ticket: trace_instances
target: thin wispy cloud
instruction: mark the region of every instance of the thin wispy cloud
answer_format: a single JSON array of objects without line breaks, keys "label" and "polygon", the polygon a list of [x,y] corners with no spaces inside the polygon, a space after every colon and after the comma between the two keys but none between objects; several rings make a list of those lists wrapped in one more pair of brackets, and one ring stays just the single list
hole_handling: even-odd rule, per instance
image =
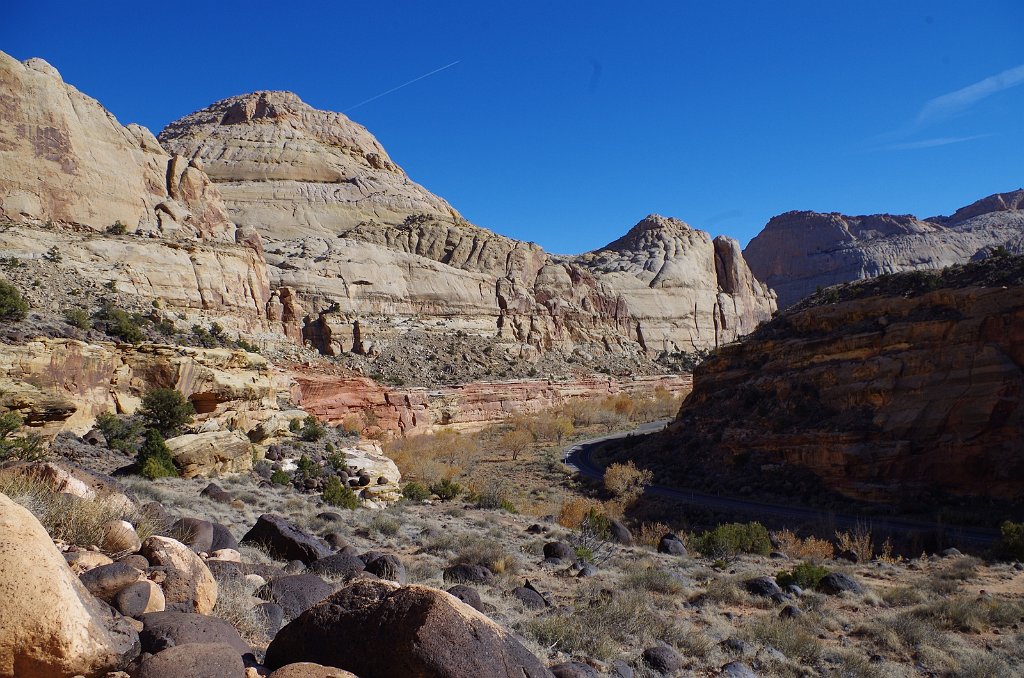
[{"label": "thin wispy cloud", "polygon": [[936,97],[925,103],[915,120],[915,124],[919,126],[948,119],[966,111],[978,102],[1001,91],[1024,84],[1024,63],[986,78],[961,89]]},{"label": "thin wispy cloud", "polygon": [[992,136],[991,134],[980,134],[976,135],[955,137],[941,137],[910,142],[896,143],[880,147],[876,150],[914,150],[931,148],[944,146],[961,143]]}]

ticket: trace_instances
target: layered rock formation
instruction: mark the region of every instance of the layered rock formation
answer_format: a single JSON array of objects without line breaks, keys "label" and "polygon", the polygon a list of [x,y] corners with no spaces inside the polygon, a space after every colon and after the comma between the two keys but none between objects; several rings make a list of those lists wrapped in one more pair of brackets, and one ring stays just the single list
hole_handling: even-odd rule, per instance
[{"label": "layered rock formation", "polygon": [[156,298],[172,311],[185,312],[191,322],[213,315],[227,326],[249,331],[271,329],[265,320],[270,289],[258,234],[237,228],[228,219],[219,191],[196,160],[168,154],[148,130],[137,125],[122,126],[101,104],[63,82],[56,70],[38,58],[21,63],[0,52],[0,84],[4,93],[0,100],[0,223],[0,248],[14,261],[25,265],[34,280],[46,280],[34,300],[43,315],[94,300],[106,288],[147,307]]},{"label": "layered rock formation", "polygon": [[891,215],[847,216],[842,214],[793,211],[774,217],[748,245],[743,253],[755,275],[778,293],[779,307],[786,308],[821,287],[908,270],[935,269],[969,261],[1000,245],[1019,253],[1024,230],[1024,189],[990,196],[958,210],[950,217],[932,217],[922,220],[910,215]]},{"label": "layered rock formation", "polygon": [[[569,350],[578,345],[596,345],[612,351],[667,352],[691,351],[731,341],[769,317],[775,303],[769,291],[753,279],[734,240],[712,238],[675,219],[649,216],[621,239],[596,252],[578,257],[553,257],[533,244],[512,240],[466,223],[448,204],[409,180],[367,131],[341,114],[317,111],[287,92],[259,92],[224,100],[169,125],[158,138],[172,152],[200,160],[223,193],[229,214],[241,225],[254,227],[268,240],[267,257],[278,298],[271,300],[272,313],[327,354],[368,351],[373,343],[413,329],[492,335],[533,351]],[[309,315],[303,328],[296,319]]]},{"label": "layered rock formation", "polygon": [[438,389],[386,387],[360,376],[326,373],[322,370],[295,367],[289,372],[294,379],[292,398],[306,410],[329,422],[340,424],[353,415],[385,431],[406,434],[431,432],[443,427],[464,430],[475,430],[498,423],[513,415],[535,413],[554,408],[574,398],[595,399],[622,393],[645,399],[660,388],[675,396],[689,393],[692,381],[691,375],[626,379],[597,378],[562,382],[536,379],[500,382],[480,382]]},{"label": "layered rock formation", "polygon": [[694,389],[667,435],[639,457],[652,466],[664,466],[662,480],[689,487],[705,468],[721,478],[736,478],[736,486],[754,482],[763,485],[792,481],[802,470],[812,472],[826,487],[850,497],[891,502],[920,500],[948,494],[1018,502],[1024,489],[1024,439],[1020,437],[1024,407],[1024,258],[1003,256],[955,269],[942,274],[908,273],[830,290],[787,312],[740,343],[724,348],[696,370]]}]

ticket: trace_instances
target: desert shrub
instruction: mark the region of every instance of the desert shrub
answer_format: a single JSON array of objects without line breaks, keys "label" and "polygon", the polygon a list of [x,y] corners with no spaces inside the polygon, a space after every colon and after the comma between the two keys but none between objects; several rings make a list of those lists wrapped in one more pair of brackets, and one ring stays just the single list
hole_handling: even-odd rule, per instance
[{"label": "desert shrub", "polygon": [[697,604],[712,603],[723,605],[736,605],[748,602],[749,596],[738,584],[734,578],[728,577],[714,577],[707,581],[705,590],[693,596],[691,601]]},{"label": "desert shrub", "polygon": [[927,597],[923,591],[917,586],[910,585],[891,588],[887,588],[880,591],[882,599],[889,605],[895,607],[903,607],[920,604],[926,601]]},{"label": "desert shrub", "polygon": [[794,584],[804,589],[814,589],[823,578],[831,572],[827,568],[807,562],[796,565],[791,571],[780,571],[776,576],[776,581],[778,585],[783,587]]},{"label": "desert shrub", "polygon": [[19,290],[13,285],[5,281],[0,281],[0,321],[9,322],[21,320],[25,318],[29,309],[29,305],[23,298]]},{"label": "desert shrub", "polygon": [[1018,601],[987,597],[958,596],[913,609],[913,613],[921,618],[932,620],[943,628],[964,632],[981,633],[991,626],[1000,627],[1019,622],[1024,613],[1024,604]]},{"label": "desert shrub", "polygon": [[606,490],[612,494],[616,502],[623,507],[629,506],[639,498],[653,479],[653,472],[648,469],[640,470],[631,460],[624,464],[614,463],[608,466],[604,474],[603,481]]},{"label": "desert shrub", "polygon": [[528,430],[519,426],[516,426],[506,431],[502,435],[499,442],[500,447],[507,451],[513,462],[517,460],[521,453],[528,449],[534,443],[534,435]]},{"label": "desert shrub", "polygon": [[347,455],[342,451],[337,450],[328,442],[329,449],[326,449],[327,455],[326,461],[334,470],[342,470],[346,468],[347,464]]},{"label": "desert shrub", "polygon": [[67,308],[64,313],[64,318],[67,323],[72,326],[82,330],[88,330],[91,326],[91,319],[89,313],[83,308]]},{"label": "desert shrub", "polygon": [[637,591],[630,591],[612,596],[603,595],[597,590],[588,590],[577,600],[572,614],[553,614],[528,619],[518,625],[518,630],[547,648],[556,649],[569,655],[594,657],[603,660],[611,659],[619,650],[620,645],[654,640],[664,632],[665,624],[650,606],[647,593]]},{"label": "desert shrub", "polygon": [[458,475],[464,468],[473,464],[479,454],[479,445],[472,437],[448,429],[429,434],[401,437],[391,441],[385,445],[385,452],[396,464],[404,477],[429,484],[442,479],[451,479]]},{"label": "desert shrub", "polygon": [[459,536],[453,545],[455,552],[453,564],[465,564],[480,565],[486,567],[496,574],[513,573],[519,569],[519,561],[515,554],[508,550],[502,541],[483,536],[471,534],[467,534]]},{"label": "desert shrub", "polygon": [[611,551],[607,540],[610,532],[610,520],[604,512],[603,507],[593,506],[582,520],[578,528],[569,536],[568,541],[575,551],[578,558],[587,562],[602,563],[611,556]]},{"label": "desert shrub", "polygon": [[151,480],[164,477],[177,477],[179,473],[173,462],[171,453],[160,433],[152,428],[146,431],[144,442],[138,452],[136,464],[139,474]]},{"label": "desert shrub", "polygon": [[564,441],[575,433],[575,429],[572,419],[565,415],[554,412],[545,412],[530,419],[528,425],[531,433],[536,441],[546,441],[560,446]]},{"label": "desert shrub", "polygon": [[341,425],[342,431],[347,435],[358,435],[365,428],[362,419],[356,415],[348,415],[343,421]]},{"label": "desert shrub", "polygon": [[138,447],[139,437],[144,429],[142,423],[132,418],[122,418],[111,412],[104,412],[97,416],[95,423],[96,428],[100,430],[106,440],[108,448],[129,453],[134,453]]},{"label": "desert shrub", "polygon": [[830,541],[812,536],[802,539],[789,530],[784,530],[777,532],[773,532],[771,536],[778,550],[792,558],[803,560],[818,561],[828,560],[834,558],[834,548]]},{"label": "desert shrub", "polygon": [[748,639],[775,648],[791,659],[807,663],[817,660],[822,654],[823,644],[802,620],[782,619],[773,614],[755,619],[744,631]]},{"label": "desert shrub", "polygon": [[193,405],[180,392],[170,388],[155,388],[145,394],[138,414],[147,427],[155,430],[165,437],[170,437],[178,434],[184,426],[192,423],[195,411]]},{"label": "desert shrub", "polygon": [[667,524],[659,522],[643,522],[635,534],[636,541],[640,544],[656,548],[660,542],[662,536],[672,531]]},{"label": "desert shrub", "polygon": [[874,557],[874,544],[870,527],[859,523],[852,531],[837,531],[836,536],[839,552],[849,551],[857,557],[858,562],[868,562]]},{"label": "desert shrub", "polygon": [[415,481],[413,481],[406,484],[402,489],[402,494],[405,499],[416,502],[427,500],[431,497],[431,493],[425,486]]},{"label": "desert shrub", "polygon": [[288,428],[290,432],[294,433],[298,433],[302,427],[303,420],[298,418],[290,419]]},{"label": "desert shrub", "polygon": [[322,494],[322,498],[328,505],[349,509],[355,509],[359,507],[359,500],[353,490],[342,482],[335,476],[330,476],[326,480]]},{"label": "desert shrub", "polygon": [[1006,521],[1001,524],[1000,531],[1001,535],[994,548],[996,556],[1003,559],[1010,560],[1024,561],[1024,523],[1018,523]]},{"label": "desert shrub", "polygon": [[379,533],[388,536],[393,536],[399,533],[401,526],[401,522],[396,516],[383,513],[378,513],[373,516],[368,526],[370,533]]},{"label": "desert shrub", "polygon": [[429,487],[429,491],[443,501],[451,501],[460,495],[463,490],[462,486],[450,479],[446,478],[433,483]]},{"label": "desert shrub", "polygon": [[124,235],[127,231],[127,226],[118,220],[111,225],[107,227],[107,233],[113,235]]},{"label": "desert shrub", "polygon": [[759,522],[722,524],[699,535],[692,535],[688,543],[707,558],[732,558],[745,553],[763,555],[768,555],[771,551],[771,544],[767,530]]},{"label": "desert shrub", "polygon": [[23,427],[23,419],[19,413],[11,411],[0,415],[0,462],[14,459],[24,461],[35,461],[45,458],[46,452],[43,446],[41,437],[34,433],[19,436]]},{"label": "desert shrub", "polygon": [[571,496],[562,503],[557,519],[558,523],[563,526],[572,529],[578,529],[590,512],[595,509],[600,507],[599,503],[595,501],[584,497],[576,496]]},{"label": "desert shrub", "polygon": [[146,338],[142,329],[144,325],[148,323],[148,319],[138,314],[131,314],[110,304],[106,304],[99,312],[97,316],[102,323],[107,334],[129,343],[140,343]]},{"label": "desert shrub", "polygon": [[299,433],[299,437],[306,442],[317,442],[327,435],[327,429],[312,415],[308,415],[303,421],[303,425]]},{"label": "desert shrub", "polygon": [[283,486],[291,485],[291,477],[284,471],[279,469],[274,471],[271,475],[270,480],[272,484]]},{"label": "desert shrub", "polygon": [[673,595],[680,593],[685,590],[685,586],[679,578],[668,572],[657,568],[648,567],[640,570],[634,570],[628,573],[624,581],[625,587],[629,589],[647,591],[645,592]]}]

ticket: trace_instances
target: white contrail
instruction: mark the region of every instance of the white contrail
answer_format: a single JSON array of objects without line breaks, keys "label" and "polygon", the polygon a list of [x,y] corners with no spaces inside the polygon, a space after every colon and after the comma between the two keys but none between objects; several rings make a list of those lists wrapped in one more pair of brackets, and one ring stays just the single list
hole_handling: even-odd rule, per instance
[{"label": "white contrail", "polygon": [[357,108],[419,81],[449,68],[461,62],[461,60],[457,60],[399,85],[386,91],[358,103],[342,111],[346,113]]}]

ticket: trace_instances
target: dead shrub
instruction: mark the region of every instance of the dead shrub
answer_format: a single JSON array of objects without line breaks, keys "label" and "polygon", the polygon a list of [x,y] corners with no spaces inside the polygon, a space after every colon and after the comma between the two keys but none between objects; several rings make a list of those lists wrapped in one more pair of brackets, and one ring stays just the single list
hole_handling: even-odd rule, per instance
[{"label": "dead shrub", "polygon": [[593,510],[603,511],[601,504],[594,500],[583,497],[574,496],[565,500],[562,505],[557,518],[559,524],[570,529],[578,529],[588,515]]},{"label": "dead shrub", "polygon": [[657,547],[662,537],[666,534],[672,532],[667,524],[659,522],[643,522],[635,534],[638,543],[655,548]]},{"label": "dead shrub", "polygon": [[857,558],[859,562],[870,562],[874,556],[874,544],[870,527],[859,523],[852,531],[837,531],[836,536],[839,552],[848,551],[854,554]]},{"label": "dead shrub", "polygon": [[816,562],[832,559],[834,555],[834,548],[831,542],[812,536],[802,539],[788,529],[772,533],[772,539],[779,551],[794,559]]},{"label": "dead shrub", "polygon": [[653,481],[653,472],[647,469],[639,470],[632,460],[625,463],[614,463],[608,466],[604,474],[603,480],[606,490],[612,494],[616,503],[623,507],[627,507],[632,504],[642,495],[646,488]]}]

